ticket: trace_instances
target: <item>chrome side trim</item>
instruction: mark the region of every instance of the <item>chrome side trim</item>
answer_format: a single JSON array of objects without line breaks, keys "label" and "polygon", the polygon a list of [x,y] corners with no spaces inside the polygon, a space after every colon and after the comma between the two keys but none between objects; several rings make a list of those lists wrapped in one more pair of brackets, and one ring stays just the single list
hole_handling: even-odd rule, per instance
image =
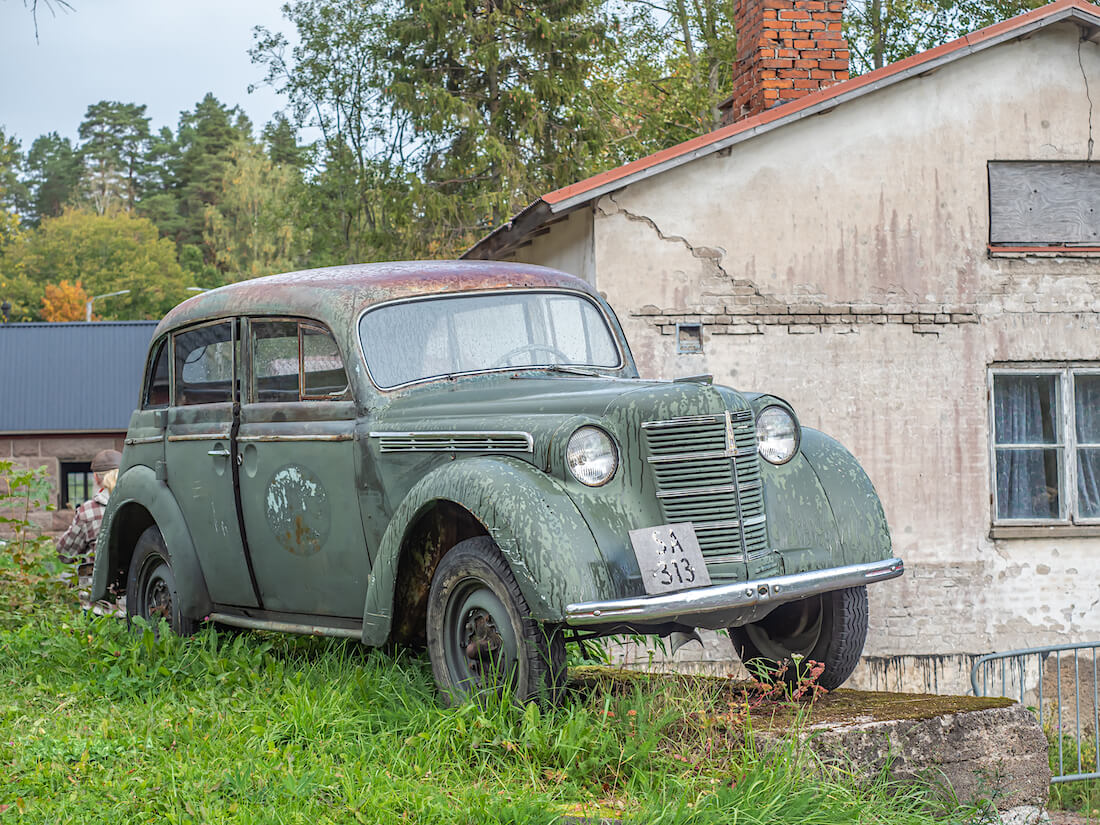
[{"label": "chrome side trim", "polygon": [[167,441],[172,442],[203,441],[229,439],[231,434],[227,431],[225,432],[193,434],[167,435]]},{"label": "chrome side trim", "polygon": [[654,623],[673,621],[691,625],[693,619],[699,620],[698,626],[706,626],[705,619],[708,615],[755,607],[764,603],[772,606],[822,593],[891,579],[904,574],[904,563],[899,557],[881,561],[735,583],[645,597],[635,597],[610,601],[567,604],[565,612],[566,623],[572,626],[582,626],[621,623]]},{"label": "chrome side trim", "polygon": [[284,442],[341,442],[354,440],[354,433],[342,433],[340,434],[292,435],[278,435],[270,434],[264,435],[238,436],[237,441],[241,443]]},{"label": "chrome side trim", "polygon": [[[524,452],[533,453],[534,440],[531,433],[519,431],[417,431],[413,432],[370,432],[369,437],[380,439],[380,452]],[[493,439],[501,439],[502,443],[493,443]]]},{"label": "chrome side trim", "polygon": [[132,446],[156,443],[162,442],[164,438],[163,434],[156,436],[139,437],[131,438],[126,438],[124,442],[125,446]]},{"label": "chrome side trim", "polygon": [[327,636],[357,639],[362,638],[362,628],[344,628],[286,622],[274,620],[260,619],[215,612],[210,614],[210,619],[227,625],[249,629],[291,633],[306,635]]}]

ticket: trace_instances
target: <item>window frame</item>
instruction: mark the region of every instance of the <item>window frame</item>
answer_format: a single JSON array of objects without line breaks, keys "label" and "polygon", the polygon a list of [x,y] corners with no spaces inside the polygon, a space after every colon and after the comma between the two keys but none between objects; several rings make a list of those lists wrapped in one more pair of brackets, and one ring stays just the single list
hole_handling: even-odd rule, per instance
[{"label": "window frame", "polygon": [[[173,330],[171,334],[170,373],[170,407],[207,407],[217,405],[233,404],[239,401],[241,396],[242,359],[242,334],[241,319],[235,315],[210,320]],[[212,326],[222,325],[227,323],[231,326],[230,344],[233,352],[230,390],[230,400],[210,401],[192,404],[180,404],[177,395],[178,384],[177,375],[177,353],[178,337]]]},{"label": "window frame", "polygon": [[1024,158],[1000,158],[986,160],[987,220],[987,252],[990,258],[1015,258],[1026,257],[1061,258],[1100,258],[1100,242],[1096,243],[1061,241],[1016,241],[994,240],[994,167],[1002,167],[1029,165],[1059,166],[1063,167],[1077,165],[1084,167],[1097,166],[1097,161]]},{"label": "window frame", "polygon": [[[139,406],[140,410],[162,410],[173,406],[173,366],[174,362],[172,334],[164,334],[150,348],[147,359]],[[149,405],[149,398],[158,358],[163,354],[167,358],[168,366],[168,399],[164,405]]]},{"label": "window frame", "polygon": [[[58,503],[58,510],[75,509],[85,502],[93,498],[97,491],[90,461],[67,461],[63,460],[59,462],[58,474],[59,478]],[[75,503],[69,498],[68,477],[72,474],[80,474],[84,476],[84,486],[87,497]]]},{"label": "window frame", "polygon": [[[1039,535],[1054,528],[1063,533],[1085,527],[1090,535],[1094,532],[1100,533],[1100,517],[1088,518],[1079,516],[1078,479],[1078,443],[1076,423],[1076,375],[1100,375],[1100,364],[1084,362],[1040,362],[1025,366],[996,364],[987,369],[987,398],[991,522],[994,533],[1013,528],[1039,528]],[[997,482],[997,447],[1027,446],[1041,445],[997,445],[994,380],[996,376],[1018,376],[1022,375],[1051,375],[1056,377],[1061,408],[1058,418],[1061,429],[1059,442],[1046,446],[1059,449],[1061,463],[1059,496],[1065,516],[1059,519],[1011,518],[999,518],[998,513]],[[1093,446],[1092,442],[1085,442],[1083,446]]]},{"label": "window frame", "polygon": [[[267,404],[344,401],[348,400],[351,389],[351,382],[347,366],[348,362],[341,350],[338,338],[327,325],[320,321],[299,316],[249,316],[248,321],[247,346],[242,348],[247,354],[249,378],[247,396],[249,404],[263,403]],[[291,323],[296,324],[298,361],[298,399],[294,401],[258,401],[257,375],[255,367],[255,348],[257,339],[254,333],[255,325],[268,323]],[[305,391],[305,372],[303,338],[303,327],[308,327],[321,332],[331,338],[339,355],[346,382],[340,394],[308,395]]]}]

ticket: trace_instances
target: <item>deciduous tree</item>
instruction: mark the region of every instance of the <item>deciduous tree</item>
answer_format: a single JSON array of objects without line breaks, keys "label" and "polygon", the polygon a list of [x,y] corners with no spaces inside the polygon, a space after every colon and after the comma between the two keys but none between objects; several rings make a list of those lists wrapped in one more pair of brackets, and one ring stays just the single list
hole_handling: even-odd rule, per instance
[{"label": "deciduous tree", "polygon": [[72,209],[55,218],[45,218],[36,230],[12,248],[4,262],[14,281],[25,279],[26,284],[37,287],[39,301],[47,284],[80,280],[85,290],[92,295],[127,289],[131,291],[96,307],[105,319],[158,318],[187,295],[185,288],[188,282],[176,259],[175,248],[170,240],[160,238],[155,226],[148,220],[123,211],[102,215],[89,211]]},{"label": "deciduous tree", "polygon": [[49,322],[72,322],[85,320],[86,314],[86,307],[89,296],[84,290],[80,281],[71,284],[68,280],[63,280],[58,284],[45,284],[42,302],[42,319]]},{"label": "deciduous tree", "polygon": [[273,163],[260,146],[248,141],[240,141],[232,152],[232,164],[223,180],[223,188],[216,205],[207,206],[204,242],[215,267],[231,282],[293,269],[303,263],[303,253],[308,233],[297,225],[296,214],[301,178],[297,171],[288,165]]},{"label": "deciduous tree", "polygon": [[851,53],[852,75],[861,74],[934,47],[964,34],[1006,19],[1044,4],[1044,0],[848,0],[844,24]]},{"label": "deciduous tree", "polygon": [[[316,263],[340,263],[409,255],[402,239],[413,212],[404,197],[409,183],[404,172],[405,153],[411,134],[408,115],[395,111],[383,95],[386,83],[385,4],[379,0],[346,3],[335,0],[298,0],[286,4],[283,12],[296,29],[297,43],[292,47],[284,34],[257,27],[251,59],[265,69],[264,81],[286,97],[294,126],[315,129],[321,136],[312,155],[314,163],[308,174],[311,184],[304,193],[303,214],[312,230],[312,254]],[[287,127],[274,124],[272,152],[288,150]]]}]

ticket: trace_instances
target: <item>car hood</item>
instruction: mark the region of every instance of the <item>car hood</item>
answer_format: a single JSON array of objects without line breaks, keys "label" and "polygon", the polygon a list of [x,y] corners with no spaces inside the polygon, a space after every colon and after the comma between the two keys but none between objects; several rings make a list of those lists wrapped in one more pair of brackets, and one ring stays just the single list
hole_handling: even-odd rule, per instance
[{"label": "car hood", "polygon": [[375,420],[376,428],[394,430],[526,431],[536,436],[552,431],[566,419],[577,417],[597,420],[622,433],[643,422],[717,413],[748,408],[748,401],[739,393],[729,388],[693,382],[668,382],[568,375],[532,376],[518,374],[513,377],[489,376],[459,379],[451,382],[435,382],[394,396],[387,407],[379,411]]}]

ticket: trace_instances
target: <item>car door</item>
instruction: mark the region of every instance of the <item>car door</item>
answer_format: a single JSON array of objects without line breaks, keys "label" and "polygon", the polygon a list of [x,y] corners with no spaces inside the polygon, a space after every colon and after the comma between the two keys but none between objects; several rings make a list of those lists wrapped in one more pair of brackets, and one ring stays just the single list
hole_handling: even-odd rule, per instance
[{"label": "car door", "polygon": [[234,406],[237,396],[239,361],[237,322],[228,320],[186,329],[173,335],[172,402],[167,414],[165,456],[167,481],[187,523],[212,601],[226,605],[253,606],[258,605],[241,534],[236,505],[232,441]]},{"label": "car door", "polygon": [[331,333],[319,324],[298,319],[251,319],[248,324],[251,383],[249,399],[242,407],[238,445],[241,457],[241,506],[247,538],[264,607],[269,610],[361,620],[370,566],[359,510],[356,477],[358,446],[355,436],[356,410],[339,350]]}]

